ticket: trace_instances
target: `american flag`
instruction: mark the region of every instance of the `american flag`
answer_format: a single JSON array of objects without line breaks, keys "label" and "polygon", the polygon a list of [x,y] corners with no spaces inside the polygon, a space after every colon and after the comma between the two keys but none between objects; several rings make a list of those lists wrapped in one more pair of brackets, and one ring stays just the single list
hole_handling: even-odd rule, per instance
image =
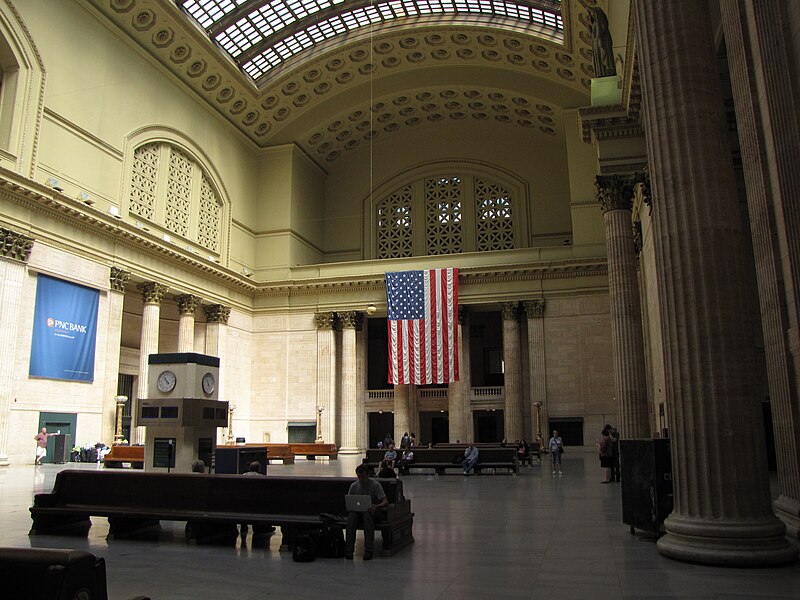
[{"label": "american flag", "polygon": [[458,330],[457,326],[458,304],[458,268],[448,268],[387,273],[386,282],[388,305],[389,379],[390,384],[422,384],[447,383],[458,380]]}]

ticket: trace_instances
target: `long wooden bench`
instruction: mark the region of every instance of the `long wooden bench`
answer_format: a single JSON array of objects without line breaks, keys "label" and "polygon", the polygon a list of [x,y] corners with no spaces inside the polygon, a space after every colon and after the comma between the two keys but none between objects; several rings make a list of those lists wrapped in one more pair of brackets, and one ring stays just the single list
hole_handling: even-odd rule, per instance
[{"label": "long wooden bench", "polygon": [[133,469],[143,469],[144,465],[144,446],[136,446],[114,445],[104,459],[104,468],[123,468],[123,463],[128,463]]},{"label": "long wooden bench", "polygon": [[[414,450],[414,462],[407,466],[409,470],[424,469],[434,469],[437,474],[444,474],[447,469],[463,469],[462,465],[452,462],[456,456],[463,456],[463,448],[423,448]],[[507,469],[515,475],[518,471],[518,460],[516,448],[510,447],[492,447],[488,448],[479,448],[479,460],[475,467],[476,473],[489,469]],[[373,469],[377,467],[383,459],[386,450],[380,449],[368,449],[362,462]]]},{"label": "long wooden bench", "polygon": [[[159,520],[188,521],[191,540],[200,543],[234,543],[236,538],[236,524],[247,523],[264,528],[269,525],[282,527],[283,547],[292,548],[296,531],[320,527],[320,513],[334,514],[342,527],[346,522],[345,496],[354,478],[327,478],[188,474],[121,471],[64,470],[58,473],[52,493],[34,495],[34,504],[30,509],[32,520],[31,534],[88,535],[92,516],[109,518],[109,537],[118,538],[132,536],[159,525]],[[410,501],[404,497],[402,482],[395,480],[379,480],[391,504],[377,519],[376,526],[382,533],[382,555],[391,555],[414,541],[412,532],[413,518]]]},{"label": "long wooden bench", "polygon": [[329,443],[290,443],[291,450],[296,455],[302,456],[305,455],[307,459],[312,460],[319,456],[327,456],[329,459],[334,460],[338,459],[338,449],[335,444]]},{"label": "long wooden bench", "polygon": [[244,443],[246,444],[226,445],[218,445],[217,447],[231,448],[240,447],[267,447],[267,461],[279,460],[284,464],[294,464],[295,460],[295,455],[291,448],[291,444],[271,443]]}]

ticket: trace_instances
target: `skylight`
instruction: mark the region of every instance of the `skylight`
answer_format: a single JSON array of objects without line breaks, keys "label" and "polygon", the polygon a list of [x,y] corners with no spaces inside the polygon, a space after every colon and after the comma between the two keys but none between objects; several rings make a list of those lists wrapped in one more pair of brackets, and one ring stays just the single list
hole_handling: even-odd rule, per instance
[{"label": "skylight", "polygon": [[245,73],[257,80],[288,59],[308,48],[333,37],[365,27],[397,19],[442,14],[481,14],[522,20],[557,33],[564,31],[559,1],[553,0],[528,1],[500,0],[175,0],[177,4],[205,30],[211,39],[227,52]]}]

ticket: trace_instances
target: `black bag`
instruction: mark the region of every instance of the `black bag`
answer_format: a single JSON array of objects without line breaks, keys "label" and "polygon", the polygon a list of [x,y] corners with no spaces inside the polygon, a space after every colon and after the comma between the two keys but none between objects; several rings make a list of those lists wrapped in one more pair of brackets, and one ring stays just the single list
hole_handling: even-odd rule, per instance
[{"label": "black bag", "polygon": [[455,456],[452,461],[452,464],[462,464],[465,458],[463,454],[462,454]]},{"label": "black bag", "polygon": [[564,449],[563,445],[559,447],[559,453],[562,454],[564,453]]},{"label": "black bag", "polygon": [[317,555],[317,549],[315,541],[310,532],[303,531],[305,532],[299,532],[295,535],[292,556],[293,560],[297,562],[310,562],[315,560]]},{"label": "black bag", "polygon": [[342,529],[338,523],[338,519],[332,515],[324,514],[320,514],[323,524],[317,535],[317,553],[320,558],[342,558],[345,554],[345,541]]}]

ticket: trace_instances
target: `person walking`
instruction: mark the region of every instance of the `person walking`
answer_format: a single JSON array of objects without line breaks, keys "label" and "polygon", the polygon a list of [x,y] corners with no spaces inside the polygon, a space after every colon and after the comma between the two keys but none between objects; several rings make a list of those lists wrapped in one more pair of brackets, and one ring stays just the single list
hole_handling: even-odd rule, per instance
[{"label": "person walking", "polygon": [[611,472],[613,464],[612,451],[612,441],[609,429],[603,429],[601,433],[601,439],[598,445],[600,462],[601,468],[604,469],[605,478],[601,483],[606,484],[611,482]]},{"label": "person walking", "polygon": [[35,465],[39,466],[42,464],[42,460],[46,457],[47,451],[47,441],[49,436],[45,427],[42,427],[41,432],[33,437],[37,442],[36,451]]},{"label": "person walking", "polygon": [[563,453],[563,442],[559,434],[558,430],[553,430],[552,435],[549,441],[549,449],[552,459],[552,475],[555,475],[557,470],[560,476],[563,475],[561,464],[562,462],[561,457]]}]

